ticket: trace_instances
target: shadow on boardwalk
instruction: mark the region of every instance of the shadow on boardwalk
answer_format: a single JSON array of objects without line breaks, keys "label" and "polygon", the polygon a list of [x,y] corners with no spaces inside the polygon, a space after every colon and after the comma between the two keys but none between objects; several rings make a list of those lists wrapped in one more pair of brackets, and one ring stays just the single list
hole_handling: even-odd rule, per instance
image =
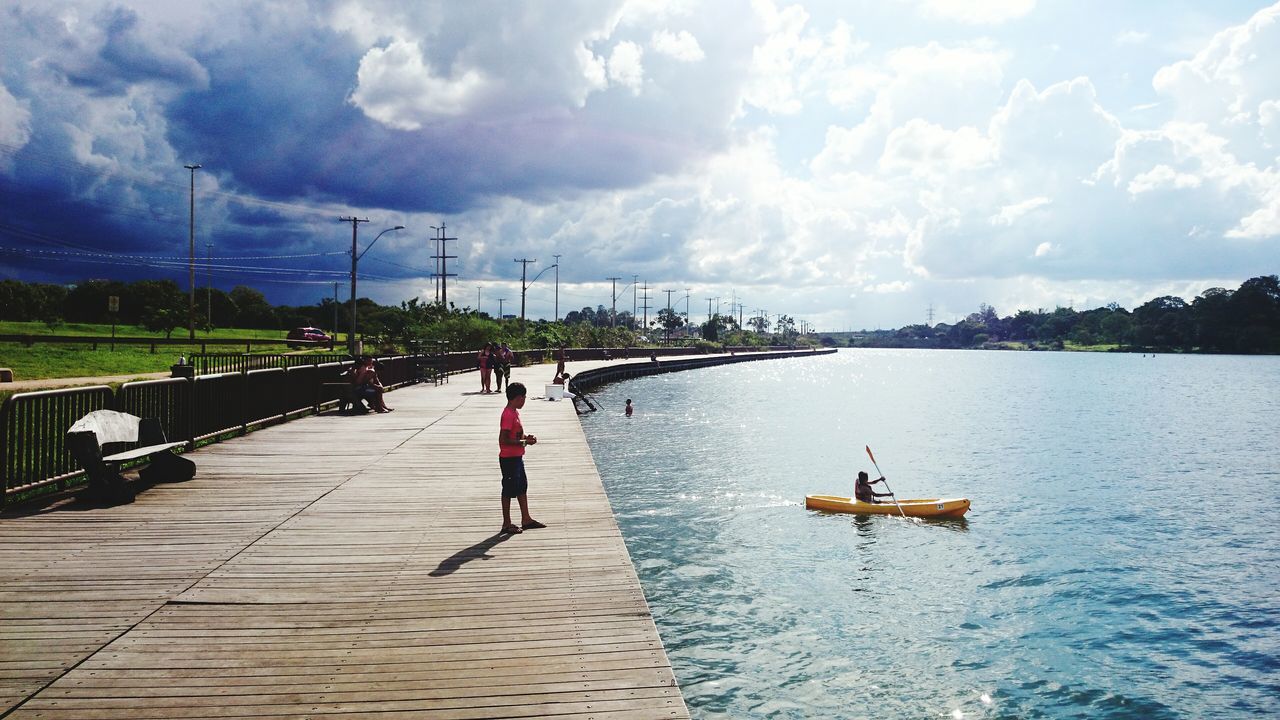
[{"label": "shadow on boardwalk", "polygon": [[444,577],[458,570],[466,563],[477,559],[488,560],[494,557],[487,552],[497,545],[512,537],[512,535],[501,533],[496,534],[457,552],[440,562],[436,569],[427,574],[432,577]]}]

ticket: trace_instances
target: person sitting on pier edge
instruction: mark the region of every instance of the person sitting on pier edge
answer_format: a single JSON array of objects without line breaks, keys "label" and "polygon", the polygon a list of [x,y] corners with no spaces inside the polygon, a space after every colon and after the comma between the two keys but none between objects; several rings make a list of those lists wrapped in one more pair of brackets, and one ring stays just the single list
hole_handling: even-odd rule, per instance
[{"label": "person sitting on pier edge", "polygon": [[372,356],[362,356],[360,368],[356,376],[355,382],[359,396],[367,400],[376,412],[384,414],[393,410],[386,406],[383,396],[385,388],[379,379]]},{"label": "person sitting on pier edge", "polygon": [[870,480],[867,472],[863,471],[859,471],[855,487],[855,498],[861,502],[878,504],[882,501],[875,499],[881,497],[891,497],[892,493],[881,493],[875,492],[871,486],[876,483],[884,482],[885,478],[883,476],[875,480]]}]

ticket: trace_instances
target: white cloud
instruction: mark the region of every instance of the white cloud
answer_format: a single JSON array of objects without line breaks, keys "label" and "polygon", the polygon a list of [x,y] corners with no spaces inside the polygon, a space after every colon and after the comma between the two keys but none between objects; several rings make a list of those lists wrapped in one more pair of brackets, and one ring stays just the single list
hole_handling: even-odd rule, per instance
[{"label": "white cloud", "polygon": [[1054,247],[1052,243],[1046,241],[1039,244],[1034,251],[1034,257],[1042,257],[1048,254],[1054,250]]},{"label": "white cloud", "polygon": [[[606,88],[608,84],[608,78],[605,60],[583,45],[579,45],[575,50],[576,57],[581,67],[582,74],[590,90],[600,90]],[[581,100],[585,102],[585,95]]]},{"label": "white cloud", "polygon": [[[1011,226],[1019,219],[1036,209],[1051,204],[1051,200],[1046,197],[1035,197],[1015,204],[1002,206],[997,214],[990,216],[989,222],[993,225]],[[1038,250],[1037,255],[1041,254]]]},{"label": "white cloud", "polygon": [[790,5],[780,11],[768,0],[761,0],[755,4],[767,36],[752,49],[751,71],[741,102],[774,114],[791,115],[798,114],[812,97],[824,97],[835,105],[845,107],[865,96],[879,75],[857,64],[857,58],[867,47],[867,43],[856,38],[852,25],[838,20],[832,29],[824,34],[809,28],[810,17],[802,5]]},{"label": "white cloud", "polygon": [[1169,166],[1162,164],[1136,176],[1129,183],[1127,187],[1128,192],[1133,195],[1169,188],[1183,189],[1200,187],[1202,181],[1200,177],[1192,174],[1178,172]]},{"label": "white cloud", "polygon": [[483,75],[475,69],[467,69],[448,78],[437,76],[425,62],[417,42],[395,40],[385,48],[372,48],[364,56],[357,71],[357,85],[350,97],[350,102],[364,111],[368,116],[396,129],[415,130],[433,119],[460,115],[468,111],[478,95],[486,91],[488,83]]},{"label": "white cloud", "polygon": [[12,95],[4,84],[0,82],[0,143],[18,147],[24,146],[30,138],[31,132],[31,112],[27,103],[20,101]]},{"label": "white cloud", "polygon": [[1114,39],[1115,44],[1120,45],[1140,45],[1145,43],[1149,37],[1149,33],[1139,31],[1131,30],[1118,34]]},{"label": "white cloud", "polygon": [[953,131],[917,118],[890,132],[878,165],[881,170],[906,172],[919,177],[934,177],[951,176],[959,172],[976,168],[990,161],[993,155],[991,142],[973,127],[963,127]]},{"label": "white cloud", "polygon": [[874,293],[900,293],[908,291],[912,288],[912,282],[899,280],[871,285],[863,286],[863,292]]},{"label": "white cloud", "polygon": [[696,62],[705,58],[705,54],[695,37],[688,32],[683,30],[677,33],[665,29],[654,32],[649,46],[658,54],[665,55],[682,62]]},{"label": "white cloud", "polygon": [[638,44],[628,41],[624,41],[619,43],[614,47],[607,64],[608,75],[611,83],[631,89],[634,94],[639,94],[644,81],[643,50]]},{"label": "white cloud", "polygon": [[998,24],[1027,15],[1035,8],[1035,0],[920,0],[918,10],[922,15],[929,18],[953,21],[968,24]]}]

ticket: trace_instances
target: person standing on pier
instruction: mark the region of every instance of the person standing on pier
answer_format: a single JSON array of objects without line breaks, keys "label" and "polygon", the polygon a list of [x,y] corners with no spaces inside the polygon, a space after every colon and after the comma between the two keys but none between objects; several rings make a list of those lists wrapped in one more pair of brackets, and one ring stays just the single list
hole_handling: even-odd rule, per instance
[{"label": "person standing on pier", "polygon": [[485,394],[491,392],[490,384],[491,368],[493,362],[492,349],[492,343],[486,343],[481,349],[478,355],[478,364],[480,372],[482,389],[480,393]]},{"label": "person standing on pier", "polygon": [[506,342],[495,347],[493,356],[494,374],[496,378],[497,390],[501,391],[505,383],[508,387],[510,384],[511,364],[514,359],[514,355]]},{"label": "person standing on pier", "polygon": [[562,343],[555,356],[556,357],[557,365],[555,374],[557,378],[566,374],[567,346]]},{"label": "person standing on pier", "polygon": [[[527,392],[523,383],[508,383],[506,394],[508,402],[501,415],[498,443],[500,447],[499,462],[502,474],[502,503],[503,523],[500,533],[509,534],[519,534],[525,530],[543,528],[547,526],[532,518],[528,510],[527,493],[527,480],[523,460],[526,446],[537,444],[537,438],[533,435],[524,433],[519,413],[526,401]],[[511,521],[510,506],[512,497],[517,499],[521,513],[521,523],[518,527]]]},{"label": "person standing on pier", "polygon": [[626,399],[625,406],[625,417],[632,417],[634,412],[631,399]]}]

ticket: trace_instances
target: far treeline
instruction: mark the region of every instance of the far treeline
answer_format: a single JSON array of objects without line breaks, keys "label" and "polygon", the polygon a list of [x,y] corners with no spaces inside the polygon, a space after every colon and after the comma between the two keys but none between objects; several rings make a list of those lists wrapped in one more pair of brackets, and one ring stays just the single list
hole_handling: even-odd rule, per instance
[{"label": "far treeline", "polygon": [[1189,303],[1180,297],[1162,296],[1149,301],[1130,312],[1114,303],[1093,310],[1079,311],[1069,308],[1036,311],[1022,310],[1011,316],[1000,317],[994,308],[986,305],[956,324],[914,325],[894,330],[854,333],[848,345],[858,347],[1062,349],[1068,345],[1092,349],[1102,349],[1257,354],[1280,354],[1280,284],[1275,274],[1248,279],[1237,289],[1209,288]]},{"label": "far treeline", "polygon": [[[794,319],[782,315],[771,332],[743,330],[732,316],[716,315],[712,321],[696,327],[688,325],[683,317],[667,308],[648,318],[651,328],[645,332],[642,320],[624,311],[613,314],[601,306],[568,311],[561,322],[503,320],[475,310],[411,299],[396,306],[384,306],[362,297],[357,302],[360,335],[370,344],[381,349],[407,348],[414,341],[443,341],[453,349],[476,349],[488,342],[505,342],[515,349],[570,347],[632,347],[653,344],[661,337],[697,345],[763,345],[817,342],[798,334]],[[171,280],[110,281],[92,280],[70,285],[0,280],[0,321],[43,322],[52,332],[67,323],[118,324],[166,334],[188,327],[189,295]],[[228,328],[287,331],[295,327],[314,326],[336,335],[335,328],[345,334],[350,326],[348,305],[326,298],[311,306],[272,306],[259,290],[239,285],[229,292],[201,286],[195,290],[196,327],[199,332]],[[108,298],[119,297],[117,313],[108,312]]]}]

